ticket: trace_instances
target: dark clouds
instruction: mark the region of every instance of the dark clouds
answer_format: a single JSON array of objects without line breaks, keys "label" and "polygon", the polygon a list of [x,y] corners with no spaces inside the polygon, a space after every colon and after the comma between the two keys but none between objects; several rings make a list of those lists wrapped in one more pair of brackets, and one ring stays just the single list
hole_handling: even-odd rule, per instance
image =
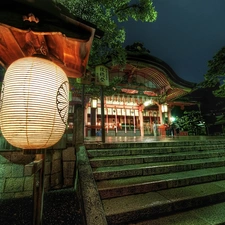
[{"label": "dark clouds", "polygon": [[145,47],[151,51],[151,54],[161,59],[170,65],[177,74],[180,77],[188,81],[195,82],[199,82],[204,80],[204,74],[208,71],[207,63],[225,44],[225,0],[154,0],[154,4],[158,13],[157,21],[152,23],[144,23],[132,21],[123,24],[126,31],[126,39],[125,46],[130,45],[137,41],[143,43]]}]

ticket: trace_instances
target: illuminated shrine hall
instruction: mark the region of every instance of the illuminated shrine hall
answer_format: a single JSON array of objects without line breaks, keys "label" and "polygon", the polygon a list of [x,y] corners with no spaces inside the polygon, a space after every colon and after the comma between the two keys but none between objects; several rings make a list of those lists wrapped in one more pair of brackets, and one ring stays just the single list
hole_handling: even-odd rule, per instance
[{"label": "illuminated shrine hall", "polygon": [[[168,64],[144,51],[133,49],[132,48],[128,50],[126,66],[122,69],[118,66],[113,66],[109,68],[110,80],[117,76],[121,77],[122,80],[116,88],[116,94],[111,96],[105,96],[104,101],[105,129],[108,136],[133,136],[143,136],[153,134],[153,123],[156,122],[159,130],[159,135],[165,135],[165,128],[164,124],[170,123],[171,111],[174,106],[179,106],[182,110],[187,106],[197,104],[195,102],[184,100],[184,97],[193,91],[195,84],[184,80],[178,76]],[[96,135],[101,128],[101,105],[100,99],[96,99],[98,103],[95,111],[91,105],[91,99],[85,109],[85,136],[91,135],[91,131],[94,127]]]}]

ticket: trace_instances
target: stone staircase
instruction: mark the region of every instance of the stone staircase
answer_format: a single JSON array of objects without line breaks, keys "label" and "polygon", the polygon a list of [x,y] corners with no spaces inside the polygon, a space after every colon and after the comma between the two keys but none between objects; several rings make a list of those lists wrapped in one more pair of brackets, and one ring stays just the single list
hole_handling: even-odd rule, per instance
[{"label": "stone staircase", "polygon": [[179,141],[143,143],[93,144],[89,144],[85,145],[91,166],[93,174],[102,203],[106,218],[108,224],[134,224],[143,225],[196,224],[225,224],[225,140],[219,139],[220,140],[190,141]]}]

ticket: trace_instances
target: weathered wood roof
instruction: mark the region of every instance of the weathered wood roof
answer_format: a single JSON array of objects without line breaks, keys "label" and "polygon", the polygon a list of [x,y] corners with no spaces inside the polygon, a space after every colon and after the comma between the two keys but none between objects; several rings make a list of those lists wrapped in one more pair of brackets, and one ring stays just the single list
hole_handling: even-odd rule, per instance
[{"label": "weathered wood roof", "polygon": [[94,37],[101,38],[103,33],[94,26],[94,25],[73,16],[62,6],[54,4],[51,0],[35,0],[31,1],[27,0],[9,0],[0,2],[0,61],[6,68],[14,61],[20,58],[33,55],[40,54],[45,56],[61,67],[66,73],[68,77],[72,77],[77,78],[82,77],[86,69],[91,48]]},{"label": "weathered wood roof", "polygon": [[[129,94],[133,94],[134,90],[138,90],[135,93],[141,94],[157,99],[158,102],[163,103],[167,103],[173,105],[174,101],[187,94],[191,92],[195,86],[195,84],[184,80],[177,75],[168,64],[161,60],[149,54],[147,54],[128,52],[127,63],[125,67],[121,70],[120,66],[113,66],[110,71],[112,74],[126,77],[126,81],[123,82],[122,87],[131,90],[125,93]],[[178,102],[181,105],[187,103]],[[151,87],[147,84],[152,83]]]}]

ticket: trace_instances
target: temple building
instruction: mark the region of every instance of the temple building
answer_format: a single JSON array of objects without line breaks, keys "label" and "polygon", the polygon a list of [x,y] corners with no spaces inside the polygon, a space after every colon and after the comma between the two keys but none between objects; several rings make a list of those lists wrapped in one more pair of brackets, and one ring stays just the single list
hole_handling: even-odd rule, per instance
[{"label": "temple building", "polygon": [[[106,135],[111,136],[141,136],[153,134],[153,123],[157,123],[159,135],[165,135],[165,129],[163,125],[170,123],[171,111],[174,106],[178,106],[182,109],[191,105],[196,104],[196,102],[187,101],[182,100],[182,98],[193,91],[195,87],[195,84],[184,80],[177,75],[170,66],[163,61],[149,54],[145,49],[129,46],[127,49],[127,61],[125,67],[113,66],[109,68],[109,78],[112,80],[115,76],[123,78],[120,84],[115,87],[116,91],[116,94],[104,97],[104,105],[105,125]],[[92,106],[93,101],[89,101],[86,105],[84,114],[85,136],[91,135],[91,131],[94,127],[96,134],[101,128],[101,105],[100,99],[93,99],[97,102],[96,106]]]}]

